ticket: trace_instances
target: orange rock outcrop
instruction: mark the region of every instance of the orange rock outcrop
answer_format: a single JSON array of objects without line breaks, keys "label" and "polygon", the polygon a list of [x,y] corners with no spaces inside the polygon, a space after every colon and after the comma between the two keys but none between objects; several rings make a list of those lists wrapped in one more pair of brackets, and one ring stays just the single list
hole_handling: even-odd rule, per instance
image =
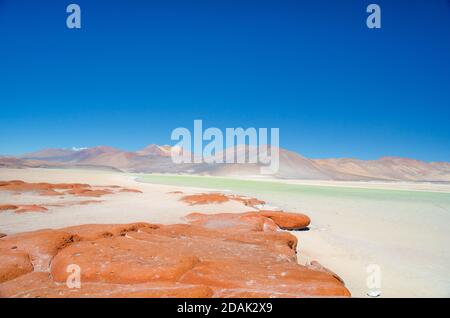
[{"label": "orange rock outcrop", "polygon": [[40,205],[34,205],[36,204],[28,205],[13,205],[7,204],[5,205],[0,205],[0,212],[11,210],[18,214],[22,213],[31,212],[43,212],[48,211],[48,209]]},{"label": "orange rock outcrop", "polygon": [[[31,192],[36,193],[42,196],[64,196],[68,195],[78,197],[101,197],[105,195],[122,192],[138,193],[142,193],[142,191],[135,189],[123,188],[119,186],[115,186],[95,187],[88,184],[74,183],[59,183],[55,184],[47,183],[29,183],[19,180],[13,180],[11,181],[0,181],[0,191],[8,191],[16,194],[20,194],[24,192]],[[75,205],[84,205],[92,203],[98,203],[103,201],[86,200],[82,201],[58,203],[21,205],[7,204],[0,205],[0,212],[5,211],[12,210],[16,213],[37,212],[44,212],[48,211],[48,207]]]},{"label": "orange rock outcrop", "polygon": [[[187,216],[188,224],[163,225],[142,223],[123,225],[83,225],[54,230],[45,230],[6,236],[0,240],[0,271],[3,281],[0,285],[0,297],[330,297],[351,295],[337,276],[320,268],[301,266],[296,261],[297,238],[286,231],[281,231],[277,222],[283,223],[290,217],[279,214],[266,216],[258,212],[251,213],[206,215],[194,213]],[[80,267],[81,288],[70,288],[65,284],[69,276],[67,269],[72,263]]]},{"label": "orange rock outcrop", "polygon": [[66,193],[69,194],[76,196],[93,197],[100,197],[104,195],[111,194],[113,193],[113,191],[108,189],[100,189],[79,188],[75,189],[72,189],[67,191]]},{"label": "orange rock outcrop", "polygon": [[33,267],[28,254],[25,252],[8,249],[0,249],[0,283],[13,279],[22,275],[33,271]]},{"label": "orange rock outcrop", "polygon": [[210,204],[228,202],[229,198],[225,195],[220,193],[210,193],[208,194],[197,194],[184,196],[181,200],[192,205],[199,205]]},{"label": "orange rock outcrop", "polygon": [[29,183],[19,180],[14,180],[10,181],[0,181],[0,191],[24,192],[36,192],[42,195],[60,195],[64,193],[56,190],[64,190],[79,189],[88,188],[91,186],[87,184],[76,184],[78,183],[70,184],[62,184],[40,183]]},{"label": "orange rock outcrop", "polygon": [[128,188],[124,188],[118,191],[120,192],[124,192],[137,193],[141,193],[143,192],[137,189]]},{"label": "orange rock outcrop", "polygon": [[183,197],[182,196],[181,200],[192,205],[202,205],[207,204],[222,203],[227,202],[231,200],[239,202],[247,206],[254,207],[258,205],[264,204],[266,202],[253,198],[249,198],[241,196],[235,195],[227,195],[220,193],[205,193],[201,194],[188,195]]},{"label": "orange rock outcrop", "polygon": [[32,272],[16,279],[8,281],[0,285],[0,297],[47,298],[145,298],[205,298],[212,297],[212,290],[206,286],[192,285],[170,282],[166,282],[135,284],[85,283],[82,284],[80,289],[71,289],[62,283],[57,283],[52,279],[50,274],[45,272]]},{"label": "orange rock outcrop", "polygon": [[74,183],[58,183],[54,184],[50,183],[29,183],[19,180],[14,180],[10,181],[0,181],[0,191],[9,191],[17,193],[28,192],[35,192],[43,196],[72,195],[77,196],[96,197],[100,197],[104,195],[111,194],[118,192],[127,192],[142,193],[140,190],[134,189],[123,188],[119,186],[109,186],[95,187],[88,184]]},{"label": "orange rock outcrop", "polygon": [[266,211],[262,210],[258,212],[264,216],[271,219],[282,229],[289,230],[293,230],[304,229],[308,227],[311,221],[308,216],[300,213],[292,213],[281,211]]},{"label": "orange rock outcrop", "polygon": [[44,212],[48,211],[48,209],[40,205],[36,205],[35,204],[31,205],[20,205],[19,204],[18,209],[14,210],[14,212],[20,214],[20,213],[35,212]]},{"label": "orange rock outcrop", "polygon": [[9,204],[2,204],[4,205],[0,205],[0,212],[3,211],[11,210],[15,210],[18,209],[18,206]]}]

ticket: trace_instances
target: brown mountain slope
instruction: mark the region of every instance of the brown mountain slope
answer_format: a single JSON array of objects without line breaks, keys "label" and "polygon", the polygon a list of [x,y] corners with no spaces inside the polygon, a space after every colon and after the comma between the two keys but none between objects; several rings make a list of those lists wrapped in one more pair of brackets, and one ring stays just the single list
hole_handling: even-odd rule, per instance
[{"label": "brown mountain slope", "polygon": [[[0,157],[0,166],[31,167],[41,166],[46,167],[52,166],[63,167],[83,166],[88,167],[110,167],[124,171],[133,172],[158,173],[180,173],[225,176],[256,176],[260,174],[260,164],[174,164],[170,156],[170,146],[160,146],[153,144],[135,152],[127,152],[113,147],[101,146],[79,150],[57,149],[48,149],[26,154],[18,158],[10,157]],[[279,171],[272,177],[289,179],[342,180],[352,181],[369,180],[416,181],[450,182],[450,163],[442,162],[435,162],[429,163],[412,159],[393,157],[384,157],[377,160],[341,159],[308,159],[294,152],[279,148],[280,160]],[[236,158],[248,158],[250,146],[237,146],[236,151]],[[232,150],[229,149],[218,155],[223,157]]]},{"label": "brown mountain slope", "polygon": [[446,163],[429,163],[412,159],[393,157],[384,157],[377,160],[366,160],[350,159],[346,158],[342,159],[322,159],[314,160],[316,163],[331,173],[340,173],[344,175],[354,175],[356,180],[358,177],[372,179],[415,181],[450,181],[450,165]]}]

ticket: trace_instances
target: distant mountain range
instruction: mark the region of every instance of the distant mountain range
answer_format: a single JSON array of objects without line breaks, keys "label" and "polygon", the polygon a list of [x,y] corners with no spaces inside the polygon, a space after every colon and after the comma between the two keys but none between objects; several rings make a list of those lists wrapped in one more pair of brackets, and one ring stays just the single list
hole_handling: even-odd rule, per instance
[{"label": "distant mountain range", "polygon": [[[218,176],[259,176],[259,164],[174,164],[171,159],[171,147],[152,144],[136,152],[128,152],[112,147],[104,146],[82,149],[47,149],[25,154],[19,157],[0,157],[0,167],[14,167],[18,168],[31,167],[55,167],[66,168],[79,167],[99,169],[118,170],[128,172],[163,173],[213,175]],[[377,160],[339,159],[308,159],[296,153],[280,148],[280,170],[272,177],[290,179],[331,180],[355,181],[372,180],[450,182],[450,163],[442,162],[434,162],[430,163],[410,159],[394,157],[384,157]],[[236,150],[237,156],[245,156],[248,151],[248,146],[239,146]]]}]

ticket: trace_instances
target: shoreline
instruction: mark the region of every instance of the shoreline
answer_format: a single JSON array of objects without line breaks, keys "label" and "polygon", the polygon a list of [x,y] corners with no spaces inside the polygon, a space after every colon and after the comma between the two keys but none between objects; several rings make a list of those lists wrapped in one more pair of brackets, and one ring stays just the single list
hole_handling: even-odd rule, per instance
[{"label": "shoreline", "polygon": [[[148,183],[137,180],[136,174],[60,169],[6,169],[0,168],[0,180],[21,179],[31,182],[84,182],[100,185],[112,184],[139,189],[144,195],[125,194],[105,196],[105,202],[101,204],[50,209],[49,213],[35,213],[14,215],[10,212],[0,213],[0,232],[23,232],[38,228],[57,227],[95,223],[121,223],[143,222],[169,224],[185,223],[185,215],[194,212],[213,214],[228,212],[239,213],[253,211],[248,207],[233,202],[193,207],[179,202],[179,197],[168,192],[181,191],[187,194],[210,192],[232,193],[251,196],[260,199],[285,211],[304,213],[311,217],[312,223],[309,231],[289,232],[298,238],[298,262],[303,265],[315,259],[342,277],[354,297],[366,297],[366,267],[373,263],[381,265],[383,270],[382,297],[445,297],[450,295],[450,282],[447,277],[450,259],[444,256],[449,239],[447,212],[450,206],[446,201],[434,207],[426,203],[427,193],[422,191],[419,199],[411,203],[390,199],[384,200],[383,195],[365,200],[366,189],[349,188],[360,191],[365,195],[356,199],[347,195],[340,197],[341,191],[331,197],[329,191],[316,193],[317,184],[305,189],[303,184],[299,191],[295,184],[275,183],[284,187],[266,189],[267,184],[250,191],[244,191],[246,183],[229,177],[225,186],[239,184],[238,189],[209,186],[206,181],[224,178],[194,176],[187,179],[205,182],[195,187],[179,184]],[[444,192],[430,192],[432,205],[436,196],[447,198]],[[2,203],[11,198],[0,194]],[[425,213],[434,214],[427,219],[422,219]],[[159,175],[157,179],[163,177],[172,182],[168,175]],[[251,180],[249,185],[254,186],[257,181]],[[330,188],[340,190],[338,186]],[[40,198],[30,197],[35,200]]]},{"label": "shoreline", "polygon": [[262,182],[269,183],[295,185],[302,185],[322,187],[335,187],[343,189],[356,189],[379,190],[390,190],[395,191],[418,192],[441,193],[450,193],[450,183],[442,182],[405,181],[347,181],[325,180],[288,179],[272,178],[243,177],[237,176],[221,176],[201,175],[179,174],[151,173],[128,173],[124,172],[124,174],[135,176],[135,180],[138,182],[146,182],[139,180],[143,177],[151,175],[153,176],[168,177],[185,177],[213,179],[236,180]]},{"label": "shoreline", "polygon": [[[409,191],[392,189],[324,187],[316,185],[308,186],[297,184],[288,185],[282,182],[268,182],[216,177],[163,176],[166,184],[171,184],[175,181],[180,184],[195,184],[201,180],[204,188],[223,181],[223,185],[228,191],[256,197],[276,206],[283,210],[304,213],[310,216],[312,220],[311,230],[306,232],[292,232],[299,238],[299,261],[306,262],[312,259],[317,259],[325,266],[337,272],[345,281],[353,296],[360,297],[367,297],[367,268],[374,263],[382,267],[382,297],[450,297],[450,281],[447,268],[450,268],[450,258],[447,247],[450,241],[450,196],[447,192],[433,191]],[[148,182],[162,182],[161,176],[148,176]],[[425,185],[429,188],[434,185]]]}]

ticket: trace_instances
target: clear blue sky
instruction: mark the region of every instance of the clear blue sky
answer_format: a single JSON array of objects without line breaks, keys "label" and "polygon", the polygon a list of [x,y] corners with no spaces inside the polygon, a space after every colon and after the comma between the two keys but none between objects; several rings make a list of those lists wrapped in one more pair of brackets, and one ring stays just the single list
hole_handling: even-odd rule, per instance
[{"label": "clear blue sky", "polygon": [[[430,161],[450,161],[450,2],[446,0],[403,1],[399,0],[295,1],[238,0],[181,1],[163,0],[159,1],[29,0],[0,0],[0,154],[17,154],[48,147],[83,147],[107,145],[133,151],[150,143],[169,144],[171,130],[182,125],[191,129],[194,119],[203,119],[204,126],[227,127],[280,127],[280,145],[309,157],[352,157],[371,159],[386,155],[410,157]],[[78,3],[82,10],[82,30],[67,30],[65,7],[72,2]],[[382,7],[382,30],[369,30],[365,25],[367,5],[374,2]]]}]

